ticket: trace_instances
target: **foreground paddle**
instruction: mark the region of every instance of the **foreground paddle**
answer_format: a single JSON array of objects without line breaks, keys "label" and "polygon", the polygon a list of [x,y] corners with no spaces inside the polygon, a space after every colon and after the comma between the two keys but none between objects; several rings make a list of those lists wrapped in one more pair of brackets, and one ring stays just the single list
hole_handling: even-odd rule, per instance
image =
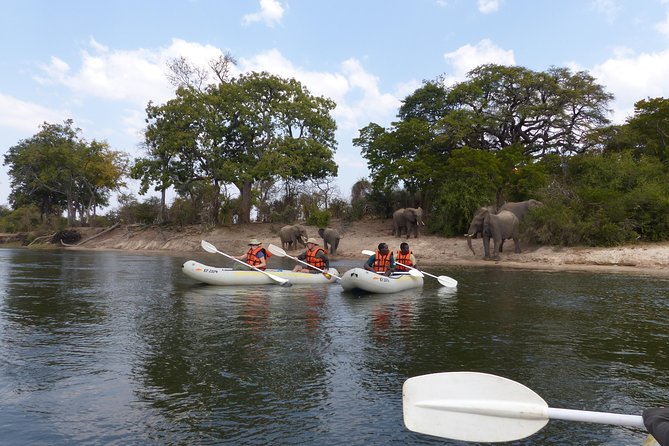
[{"label": "foreground paddle", "polygon": [[287,257],[298,262],[318,271],[322,272],[327,278],[331,277],[335,277],[336,279],[341,280],[339,276],[329,274],[328,272],[322,269],[316,267],[310,264],[288,254],[281,248],[275,245],[271,244],[268,246],[268,250],[274,255],[281,257]]},{"label": "foreground paddle", "polygon": [[404,423],[409,430],[439,437],[472,442],[505,442],[525,438],[537,432],[547,424],[549,419],[555,419],[619,425],[644,428],[642,416],[564,409],[549,408],[546,402],[532,390],[517,382],[498,376],[475,372],[451,372],[424,375],[411,378],[405,381],[403,388],[403,403]]},{"label": "foreground paddle", "polygon": [[[432,277],[438,280],[441,285],[445,287],[455,288],[458,284],[457,280],[454,279],[447,276],[436,276],[426,272],[401,263],[396,261],[395,263],[406,268],[409,268],[409,274],[419,277],[423,277],[425,275]],[[376,253],[373,251],[367,250],[363,250],[362,254],[370,256]],[[419,274],[411,274],[415,272]]]},{"label": "foreground paddle", "polygon": [[202,239],[201,245],[204,250],[211,253],[217,253],[229,258],[250,268],[264,274],[274,281],[278,283],[283,286],[292,286],[288,279],[285,279],[271,274],[258,268],[248,264],[238,259],[223,252],[218,250],[214,245]]}]

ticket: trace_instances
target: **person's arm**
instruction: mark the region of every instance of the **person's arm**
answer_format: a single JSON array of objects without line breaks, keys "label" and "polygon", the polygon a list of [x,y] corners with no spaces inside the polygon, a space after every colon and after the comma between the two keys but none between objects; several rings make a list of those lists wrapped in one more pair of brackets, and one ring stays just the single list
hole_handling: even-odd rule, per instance
[{"label": "person's arm", "polygon": [[413,267],[416,267],[417,265],[417,261],[414,254],[411,254],[410,260],[411,260]]},{"label": "person's arm", "polygon": [[324,261],[324,268],[323,268],[326,272],[329,268],[329,258],[323,251],[319,251],[317,255],[317,257]]},{"label": "person's arm", "polygon": [[307,256],[307,254],[305,250],[304,252],[300,253],[297,257],[297,259],[301,260],[305,260]]},{"label": "person's arm", "polygon": [[385,273],[386,276],[390,276],[395,270],[396,269],[396,265],[393,252],[392,254],[391,252],[390,258],[389,267]]},{"label": "person's arm", "polygon": [[260,268],[265,268],[267,267],[266,260],[266,256],[264,252],[263,251],[259,251],[261,252],[258,252],[257,256],[260,262],[259,266],[258,264],[257,267]]},{"label": "person's arm", "polygon": [[374,266],[375,258],[375,254],[369,257],[369,259],[365,262],[364,267],[364,269],[370,271],[374,271],[373,264]]}]

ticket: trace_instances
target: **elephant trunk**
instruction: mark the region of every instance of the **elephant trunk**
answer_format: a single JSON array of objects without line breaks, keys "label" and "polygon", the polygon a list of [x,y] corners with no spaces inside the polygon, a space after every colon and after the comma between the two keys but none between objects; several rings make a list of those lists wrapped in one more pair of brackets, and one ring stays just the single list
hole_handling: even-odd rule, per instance
[{"label": "elephant trunk", "polygon": [[476,255],[474,248],[473,250],[472,242],[472,238],[473,234],[465,234],[466,239],[467,237],[467,242],[468,246],[474,255]]}]

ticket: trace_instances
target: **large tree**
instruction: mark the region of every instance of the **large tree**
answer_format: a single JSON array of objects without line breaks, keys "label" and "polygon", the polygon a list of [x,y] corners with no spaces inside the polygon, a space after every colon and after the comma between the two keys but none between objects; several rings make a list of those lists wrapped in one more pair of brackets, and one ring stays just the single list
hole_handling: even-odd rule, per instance
[{"label": "large tree", "polygon": [[[180,88],[175,99],[162,106],[150,106],[146,140],[151,152],[134,171],[143,179],[143,184],[156,183],[162,188],[173,184],[178,192],[183,193],[191,184],[204,182],[212,187],[212,220],[217,223],[220,190],[223,184],[233,184],[239,190],[240,218],[242,222],[250,221],[254,187],[262,181],[323,179],[338,172],[333,159],[336,144],[334,136],[336,125],[330,113],[335,107],[334,101],[313,95],[295,79],[285,79],[266,73],[251,73],[229,81],[211,85],[201,92],[194,88]],[[142,172],[141,165],[156,167]]]},{"label": "large tree", "polygon": [[9,199],[14,209],[31,204],[37,205],[43,216],[55,215],[67,209],[68,222],[71,226],[75,225],[77,211],[84,219],[99,206],[107,205],[110,191],[121,187],[127,161],[124,153],[110,150],[106,142],[93,141],[89,143],[80,136],[81,129],[73,128],[73,121],[68,119],[62,124],[42,124],[38,133],[30,138],[23,140],[9,149],[4,158],[4,164],[8,166],[12,189]]}]

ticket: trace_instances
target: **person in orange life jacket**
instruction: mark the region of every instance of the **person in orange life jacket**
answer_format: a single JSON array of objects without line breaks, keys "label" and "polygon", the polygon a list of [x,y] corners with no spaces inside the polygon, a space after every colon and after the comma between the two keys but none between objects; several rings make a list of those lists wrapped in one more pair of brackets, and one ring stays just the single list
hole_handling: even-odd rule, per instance
[{"label": "person in orange life jacket", "polygon": [[254,238],[248,242],[250,247],[246,253],[240,256],[236,257],[239,260],[244,260],[247,264],[262,270],[265,270],[267,266],[267,259],[269,256],[265,249],[260,246],[261,242]]},{"label": "person in orange life jacket", "polygon": [[[410,249],[409,244],[403,241],[400,245],[400,250],[396,254],[395,261],[404,265],[410,266],[416,268],[417,261],[414,255]],[[396,271],[401,272],[407,271],[410,269],[397,264]]]},{"label": "person in orange life jacket", "polygon": [[378,245],[376,253],[370,256],[364,265],[364,269],[388,276],[394,272],[396,267],[395,260],[393,254],[389,249],[387,244],[382,242]]},{"label": "person in orange life jacket", "polygon": [[[329,258],[325,249],[319,245],[318,240],[314,238],[308,238],[307,243],[306,241],[307,250],[296,257],[300,260],[304,260],[311,265],[321,270],[326,271],[329,269]],[[312,273],[321,273],[321,271],[298,264],[293,270],[297,272]]]}]

